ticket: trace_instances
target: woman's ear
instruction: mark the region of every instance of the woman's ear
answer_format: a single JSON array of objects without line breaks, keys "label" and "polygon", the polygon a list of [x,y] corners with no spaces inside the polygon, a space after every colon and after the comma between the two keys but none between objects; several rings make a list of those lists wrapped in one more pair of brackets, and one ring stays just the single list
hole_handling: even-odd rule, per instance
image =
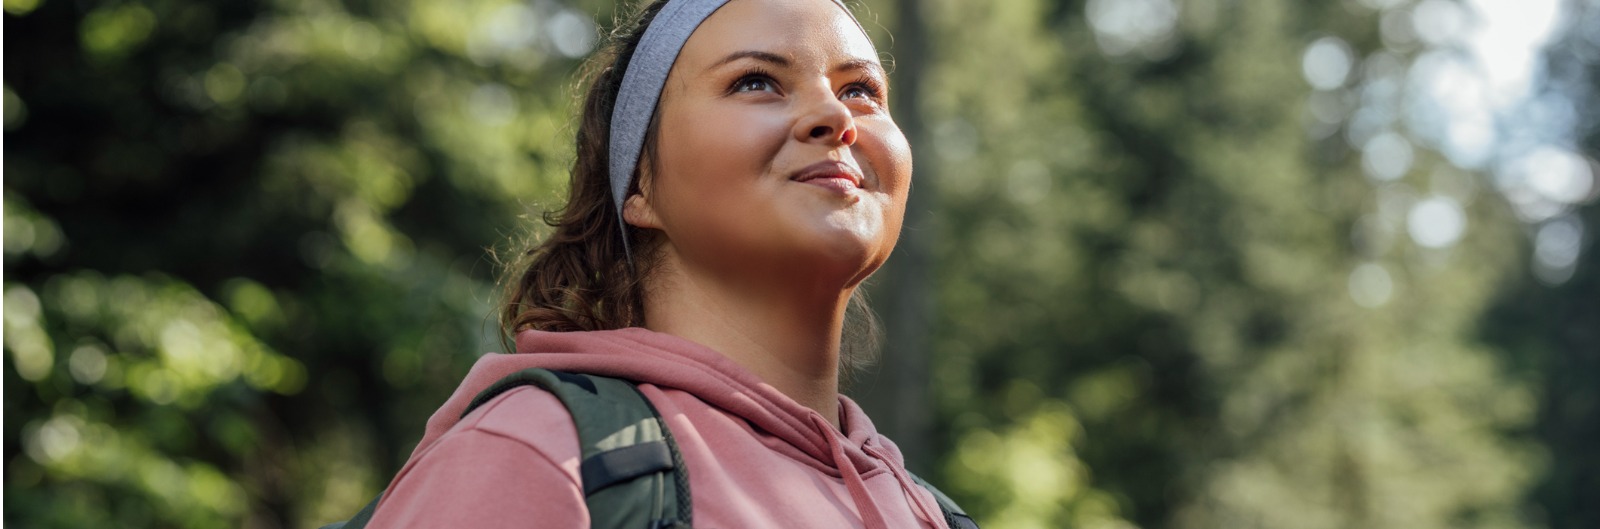
[{"label": "woman's ear", "polygon": [[635,227],[653,229],[661,229],[660,221],[656,214],[650,201],[642,191],[631,195],[625,199],[623,207],[623,218],[626,223]]}]

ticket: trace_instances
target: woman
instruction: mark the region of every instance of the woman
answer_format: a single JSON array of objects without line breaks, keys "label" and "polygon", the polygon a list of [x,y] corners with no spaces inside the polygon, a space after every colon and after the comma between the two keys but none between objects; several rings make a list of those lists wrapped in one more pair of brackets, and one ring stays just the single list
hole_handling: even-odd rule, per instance
[{"label": "woman", "polygon": [[551,221],[555,233],[530,252],[509,286],[501,323],[516,335],[516,354],[485,356],[429,424],[425,437],[383,496],[372,520],[373,527],[588,527],[574,418],[553,394],[526,385],[506,392],[460,416],[475,395],[506,374],[532,367],[631,380],[659,413],[677,444],[693,495],[693,525],[705,528],[816,527],[947,527],[934,495],[914,482],[896,449],[838,389],[845,315],[859,285],[887,259],[897,239],[911,177],[909,145],[888,112],[887,78],[868,37],[839,0],[675,0],[654,2],[612,43],[611,58],[596,72],[583,107],[569,204]]}]

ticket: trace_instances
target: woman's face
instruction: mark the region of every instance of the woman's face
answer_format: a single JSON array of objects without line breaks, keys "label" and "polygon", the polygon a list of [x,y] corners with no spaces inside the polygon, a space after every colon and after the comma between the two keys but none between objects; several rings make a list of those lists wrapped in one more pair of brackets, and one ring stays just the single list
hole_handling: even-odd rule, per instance
[{"label": "woman's face", "polygon": [[910,146],[888,112],[886,76],[868,39],[843,9],[830,0],[732,0],[703,22],[685,44],[663,88],[656,159],[647,167],[641,195],[631,196],[625,209],[629,223],[662,231],[677,264],[729,278],[785,274],[801,281],[841,277],[852,287],[886,260],[898,238],[911,176]]}]

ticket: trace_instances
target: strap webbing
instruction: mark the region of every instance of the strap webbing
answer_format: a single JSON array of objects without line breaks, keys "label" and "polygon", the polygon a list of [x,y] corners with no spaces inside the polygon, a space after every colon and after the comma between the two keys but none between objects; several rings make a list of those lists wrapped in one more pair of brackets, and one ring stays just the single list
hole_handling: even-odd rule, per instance
[{"label": "strap webbing", "polygon": [[602,452],[586,459],[581,463],[580,473],[585,495],[591,495],[597,491],[618,483],[633,479],[646,474],[673,470],[674,464],[669,448],[664,441],[652,441]]}]

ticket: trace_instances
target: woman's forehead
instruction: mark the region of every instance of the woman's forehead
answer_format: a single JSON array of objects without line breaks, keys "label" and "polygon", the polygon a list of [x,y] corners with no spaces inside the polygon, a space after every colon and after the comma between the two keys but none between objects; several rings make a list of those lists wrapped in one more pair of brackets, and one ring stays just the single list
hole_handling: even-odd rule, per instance
[{"label": "woman's forehead", "polygon": [[689,38],[679,56],[679,65],[688,67],[692,73],[711,68],[738,56],[749,56],[754,52],[783,58],[796,67],[815,65],[830,68],[840,63],[864,60],[877,63],[876,52],[870,41],[850,14],[833,0],[731,0],[702,23]]}]

